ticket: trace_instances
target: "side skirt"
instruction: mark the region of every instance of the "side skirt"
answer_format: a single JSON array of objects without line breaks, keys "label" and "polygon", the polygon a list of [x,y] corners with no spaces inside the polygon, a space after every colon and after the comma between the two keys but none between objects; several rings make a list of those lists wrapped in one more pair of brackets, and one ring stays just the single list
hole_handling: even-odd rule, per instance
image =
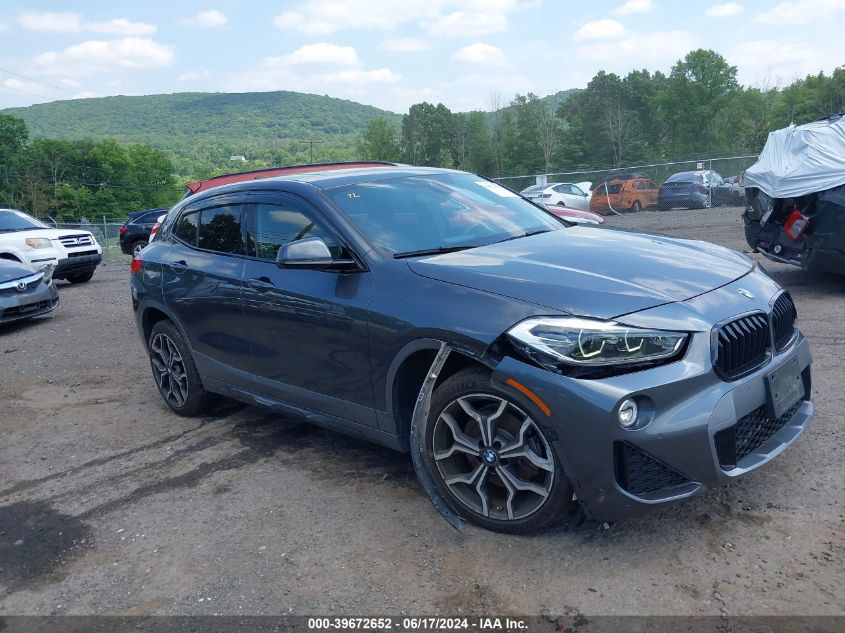
[{"label": "side skirt", "polygon": [[381,445],[402,452],[403,447],[398,437],[375,428],[314,411],[297,405],[270,398],[207,376],[202,376],[203,387],[208,391],[219,394],[247,404],[263,407],[282,414],[299,416],[316,425],[341,433]]}]

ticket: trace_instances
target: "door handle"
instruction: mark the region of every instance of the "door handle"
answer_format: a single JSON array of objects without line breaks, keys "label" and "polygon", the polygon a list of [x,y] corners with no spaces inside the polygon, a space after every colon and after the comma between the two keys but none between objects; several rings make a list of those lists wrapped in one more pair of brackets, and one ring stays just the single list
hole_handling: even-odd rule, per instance
[{"label": "door handle", "polygon": [[169,264],[170,269],[176,274],[181,274],[188,270],[187,263],[183,260],[178,260],[180,261],[173,262]]},{"label": "door handle", "polygon": [[271,280],[267,277],[261,277],[259,278],[252,278],[247,281],[247,284],[251,287],[255,289],[264,291],[273,289],[276,287]]}]

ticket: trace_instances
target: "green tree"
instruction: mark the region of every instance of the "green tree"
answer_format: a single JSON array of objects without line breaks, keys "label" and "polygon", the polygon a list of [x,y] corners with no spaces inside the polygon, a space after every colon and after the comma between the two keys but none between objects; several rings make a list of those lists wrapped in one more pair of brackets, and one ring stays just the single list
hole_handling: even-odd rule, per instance
[{"label": "green tree", "polygon": [[401,153],[395,126],[384,117],[376,117],[369,122],[366,132],[360,144],[360,155],[363,160],[380,160],[394,162],[399,161]]}]

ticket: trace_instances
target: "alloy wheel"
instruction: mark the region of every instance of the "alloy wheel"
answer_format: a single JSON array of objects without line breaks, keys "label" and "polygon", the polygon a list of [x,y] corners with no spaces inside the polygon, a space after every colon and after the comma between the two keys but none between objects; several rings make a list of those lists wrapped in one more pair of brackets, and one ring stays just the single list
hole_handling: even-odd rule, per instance
[{"label": "alloy wheel", "polygon": [[158,389],[164,398],[175,408],[180,408],[184,406],[188,396],[188,383],[187,374],[182,356],[173,340],[165,334],[159,332],[154,335],[150,347],[151,352],[150,357]]},{"label": "alloy wheel", "polygon": [[143,242],[139,242],[134,245],[132,252],[133,257],[137,257],[140,253],[146,246],[147,244]]},{"label": "alloy wheel", "polygon": [[538,511],[550,497],[555,478],[555,461],[549,445],[539,427],[530,416],[508,400],[491,394],[478,393],[460,396],[446,406],[436,420],[433,432],[433,456],[439,475],[456,499],[468,509],[486,518],[507,521],[521,520]]}]

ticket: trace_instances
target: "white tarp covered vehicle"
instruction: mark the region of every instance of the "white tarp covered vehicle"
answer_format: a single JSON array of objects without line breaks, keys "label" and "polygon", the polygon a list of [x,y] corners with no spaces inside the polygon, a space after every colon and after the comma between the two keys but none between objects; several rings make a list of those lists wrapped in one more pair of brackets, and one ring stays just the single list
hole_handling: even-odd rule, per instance
[{"label": "white tarp covered vehicle", "polygon": [[845,273],[845,114],[836,114],[798,127],[794,125],[770,133],[766,144],[757,162],[744,173],[743,180],[749,205],[744,215],[746,238],[751,246],[770,259],[796,265],[807,270]]}]

